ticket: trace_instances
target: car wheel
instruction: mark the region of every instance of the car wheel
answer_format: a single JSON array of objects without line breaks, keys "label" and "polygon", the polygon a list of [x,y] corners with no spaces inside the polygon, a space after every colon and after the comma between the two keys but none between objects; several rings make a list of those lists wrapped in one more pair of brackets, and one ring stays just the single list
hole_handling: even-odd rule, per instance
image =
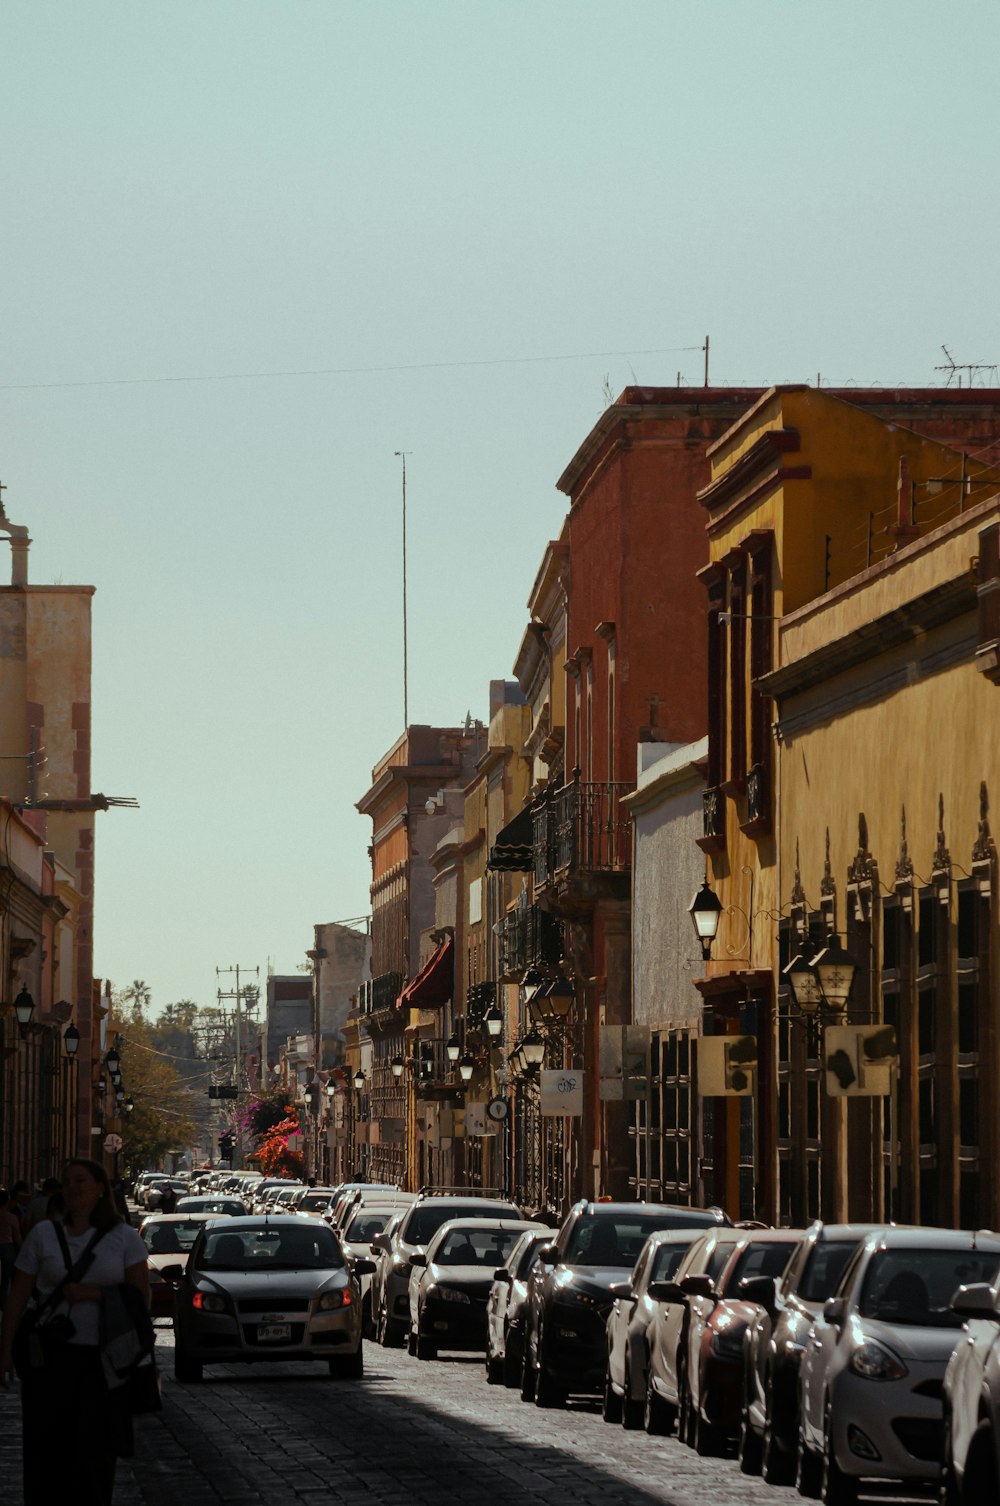
[{"label": "car wheel", "polygon": [[[966,1503],[984,1503],[1000,1501],[1000,1481],[998,1477],[994,1439],[990,1422],[984,1419],[977,1427],[970,1441],[966,1459],[962,1497]],[[953,1471],[948,1469],[946,1478],[953,1480]]]},{"label": "car wheel", "polygon": [[371,1296],[370,1292],[365,1294],[362,1306],[363,1326],[362,1330],[364,1338],[372,1340],[376,1337],[376,1326],[372,1309]]},{"label": "car wheel", "polygon": [[520,1385],[522,1368],[519,1354],[517,1348],[512,1344],[510,1335],[508,1334],[502,1363],[503,1369],[503,1382],[505,1387],[513,1389]]},{"label": "car wheel", "polygon": [[609,1372],[606,1368],[605,1374],[601,1414],[604,1421],[610,1424],[620,1423],[622,1419],[622,1400],[614,1391]]},{"label": "car wheel", "polygon": [[434,1340],[428,1336],[418,1335],[416,1339],[415,1352],[418,1359],[422,1361],[432,1361],[437,1359],[438,1353],[437,1346]]},{"label": "car wheel", "polygon": [[686,1446],[693,1446],[693,1421],[691,1400],[686,1381],[686,1375],[683,1369],[679,1367],[677,1380],[678,1388],[678,1433],[679,1441]]},{"label": "car wheel", "polygon": [[822,1461],[807,1448],[800,1436],[797,1453],[795,1482],[798,1493],[805,1498],[812,1499],[819,1498],[822,1479]]},{"label": "car wheel", "polygon": [[836,1460],[832,1436],[831,1420],[828,1412],[825,1418],[821,1481],[821,1498],[825,1506],[857,1506],[859,1480],[844,1473]]},{"label": "car wheel", "polygon": [[363,1344],[359,1341],[357,1350],[351,1354],[339,1355],[328,1359],[328,1368],[331,1377],[335,1379],[351,1379],[362,1378],[364,1370]]},{"label": "car wheel", "polygon": [[520,1398],[523,1402],[532,1403],[535,1397],[537,1375],[531,1363],[529,1346],[525,1341],[520,1378]]},{"label": "car wheel", "polygon": [[648,1377],[643,1416],[643,1423],[646,1433],[652,1436],[668,1436],[672,1433],[676,1419],[676,1410],[655,1391],[651,1373]]},{"label": "car wheel", "polygon": [[398,1348],[403,1346],[405,1337],[403,1326],[389,1317],[387,1310],[384,1306],[380,1311],[378,1343],[385,1348]]},{"label": "car wheel", "polygon": [[738,1447],[738,1460],[740,1472],[746,1475],[760,1475],[762,1468],[762,1447],[760,1439],[753,1429],[748,1407],[745,1403],[741,1411]]},{"label": "car wheel", "polygon": [[621,1407],[621,1420],[624,1430],[639,1430],[643,1428],[644,1406],[644,1400],[637,1401],[633,1398],[632,1391],[631,1371],[626,1363],[624,1375],[624,1392]]},{"label": "car wheel", "polygon": [[535,1395],[535,1406],[544,1409],[555,1409],[565,1407],[567,1396],[565,1390],[559,1386],[545,1368],[544,1363],[540,1362],[536,1378]]},{"label": "car wheel", "polygon": [[487,1384],[492,1385],[502,1385],[504,1380],[503,1360],[494,1356],[488,1356],[486,1362],[486,1376]]},{"label": "car wheel", "polygon": [[692,1401],[690,1409],[692,1438],[692,1445],[696,1453],[701,1457],[719,1457],[724,1453],[725,1436],[722,1430],[706,1421]]},{"label": "car wheel", "polygon": [[794,1455],[782,1448],[775,1434],[770,1414],[768,1412],[765,1422],[762,1444],[761,1473],[765,1483],[776,1486],[789,1486],[795,1484],[796,1472],[796,1460]]},{"label": "car wheel", "polygon": [[179,1345],[175,1347],[174,1360],[174,1376],[177,1381],[183,1383],[198,1383],[202,1381],[203,1375],[203,1363],[190,1357]]}]

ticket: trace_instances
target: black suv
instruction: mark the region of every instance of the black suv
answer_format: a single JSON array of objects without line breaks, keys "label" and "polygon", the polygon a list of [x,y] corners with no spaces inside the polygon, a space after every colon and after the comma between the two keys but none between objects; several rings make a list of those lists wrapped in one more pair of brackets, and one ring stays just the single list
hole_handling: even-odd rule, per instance
[{"label": "black suv", "polygon": [[382,1252],[386,1259],[378,1314],[372,1314],[377,1326],[378,1341],[384,1347],[400,1347],[410,1327],[409,1289],[410,1258],[418,1249],[423,1250],[444,1223],[457,1219],[506,1219],[521,1220],[521,1213],[513,1203],[502,1197],[478,1196],[472,1192],[450,1195],[422,1192],[407,1211],[390,1241],[386,1235],[378,1235],[371,1246]]},{"label": "black suv", "polygon": [[730,1222],[721,1211],[642,1203],[597,1203],[582,1201],[572,1208],[553,1243],[542,1248],[530,1280],[527,1306],[521,1396],[543,1407],[563,1406],[568,1394],[597,1395],[602,1391],[606,1359],[606,1320],[615,1298],[611,1288],[631,1272],[648,1235],[659,1230],[710,1227]]}]

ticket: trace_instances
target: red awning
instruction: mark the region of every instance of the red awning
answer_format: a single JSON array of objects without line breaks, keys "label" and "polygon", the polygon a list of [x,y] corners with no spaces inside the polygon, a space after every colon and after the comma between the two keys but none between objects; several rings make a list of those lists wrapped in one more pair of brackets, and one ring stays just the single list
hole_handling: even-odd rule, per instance
[{"label": "red awning", "polygon": [[454,940],[450,935],[436,950],[415,978],[408,983],[397,999],[396,1008],[400,1010],[410,1007],[423,1008],[439,1008],[453,998],[454,980]]}]

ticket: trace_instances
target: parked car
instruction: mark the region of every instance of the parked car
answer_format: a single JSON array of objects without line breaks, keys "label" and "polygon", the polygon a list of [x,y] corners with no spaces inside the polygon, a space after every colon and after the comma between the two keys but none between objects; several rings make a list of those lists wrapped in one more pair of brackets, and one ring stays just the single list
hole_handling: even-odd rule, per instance
[{"label": "parked car", "polygon": [[[386,1229],[396,1212],[402,1213],[401,1209],[376,1204],[361,1206],[354,1212],[346,1229],[341,1237],[341,1244],[348,1259],[352,1264],[359,1260],[372,1263],[372,1240]],[[372,1317],[372,1275],[364,1275],[361,1282],[364,1331],[366,1337],[374,1337],[374,1327]]]},{"label": "parked car", "polygon": [[439,1350],[485,1352],[486,1343],[486,1306],[495,1273],[521,1234],[535,1225],[522,1220],[476,1218],[453,1220],[443,1224],[424,1251],[417,1250],[410,1256],[409,1301],[410,1311],[409,1352],[422,1360],[436,1359]]},{"label": "parked car", "polygon": [[[205,1213],[188,1215],[180,1213],[168,1214],[154,1213],[144,1218],[139,1227],[139,1232],[147,1248],[150,1284],[150,1309],[153,1318],[173,1318],[177,1267],[184,1268],[196,1239],[206,1224],[212,1221],[213,1215]],[[169,1280],[163,1274],[169,1268],[173,1275]]]},{"label": "parked car", "polygon": [[833,1295],[844,1269],[863,1238],[875,1231],[875,1225],[827,1224],[817,1221],[806,1231],[779,1282],[762,1275],[746,1293],[759,1305],[744,1339],[744,1383],[738,1456],[743,1473],[762,1473],[769,1484],[790,1485],[795,1480],[799,1427],[799,1364],[812,1325],[819,1316],[824,1302]]},{"label": "parked car", "polygon": [[853,1503],[861,1479],[926,1484],[937,1483],[943,1452],[943,1383],[946,1367],[961,1336],[961,1319],[949,1306],[959,1286],[994,1281],[1000,1268],[1000,1236],[929,1228],[889,1228],[866,1237],[849,1262],[834,1297],[827,1301],[812,1329],[800,1370],[800,1425],[798,1481],[801,1494],[821,1493],[827,1502]]},{"label": "parked car", "polygon": [[376,1338],[378,1333],[379,1316],[384,1306],[386,1277],[391,1266],[392,1253],[395,1243],[395,1236],[406,1211],[402,1209],[393,1213],[381,1234],[376,1236],[370,1246],[370,1253],[376,1267],[371,1276],[368,1297],[370,1313],[370,1330],[365,1336]]},{"label": "parked car", "polygon": [[680,1396],[681,1416],[688,1421],[681,1429],[682,1440],[690,1443],[700,1455],[719,1455],[739,1429],[743,1383],[743,1347],[745,1334],[758,1309],[750,1296],[755,1280],[780,1278],[800,1239],[802,1230],[758,1230],[742,1232],[715,1283],[703,1278],[698,1291],[693,1288],[698,1278],[688,1278],[687,1354],[684,1369],[686,1385]]},{"label": "parked car", "polygon": [[322,1217],[328,1209],[335,1194],[334,1189],[326,1187],[303,1187],[290,1201],[291,1205],[287,1211]]},{"label": "parked car", "polygon": [[629,1279],[615,1283],[611,1290],[615,1298],[606,1322],[607,1354],[601,1415],[608,1423],[620,1423],[627,1429],[641,1428],[643,1424],[649,1365],[648,1329],[656,1310],[656,1298],[650,1286],[671,1280],[685,1254],[697,1236],[698,1230],[677,1229],[657,1232],[648,1237]]},{"label": "parked car", "polygon": [[542,1248],[530,1284],[521,1396],[544,1408],[564,1405],[568,1395],[600,1395],[606,1368],[606,1320],[614,1300],[611,1288],[632,1270],[648,1235],[660,1229],[715,1226],[725,1218],[718,1210],[702,1210],[654,1204],[598,1203],[583,1201],[573,1207],[553,1243]]},{"label": "parked car", "polygon": [[377,1318],[379,1343],[384,1347],[396,1347],[404,1342],[410,1325],[409,1282],[412,1254],[425,1249],[442,1224],[457,1218],[497,1218],[521,1221],[520,1210],[508,1199],[476,1195],[470,1192],[460,1196],[429,1193],[420,1194],[404,1215],[391,1238],[387,1234],[377,1235],[373,1243],[389,1257],[381,1271],[380,1304]]},{"label": "parked car", "polygon": [[175,1202],[187,1194],[188,1190],[187,1182],[171,1177],[158,1180],[149,1184],[145,1190],[145,1196],[144,1205],[147,1210],[151,1211],[160,1207],[168,1187],[173,1194]]},{"label": "parked car", "polygon": [[944,1437],[941,1484],[942,1506],[979,1506],[1000,1501],[1000,1359],[1000,1278],[989,1285],[981,1283],[961,1286],[952,1301],[952,1311],[966,1323],[966,1340],[957,1344],[945,1373],[943,1392],[943,1425]]},{"label": "parked car", "polygon": [[686,1393],[687,1332],[689,1322],[687,1281],[693,1277],[704,1278],[712,1285],[728,1263],[733,1248],[744,1232],[730,1227],[715,1227],[696,1238],[679,1264],[673,1280],[657,1284],[656,1305],[647,1329],[648,1369],[643,1423],[648,1433],[660,1435],[671,1434],[679,1416],[682,1398]]},{"label": "parked car", "polygon": [[189,1213],[198,1212],[235,1217],[247,1216],[250,1211],[243,1201],[235,1197],[204,1195],[188,1195],[178,1199],[175,1213]]},{"label": "parked car", "polygon": [[363,1371],[359,1269],[351,1272],[335,1235],[319,1221],[308,1222],[290,1215],[211,1221],[197,1238],[178,1286],[175,1314],[175,1377],[182,1382],[200,1381],[204,1364],[285,1360],[325,1361],[334,1377],[358,1377]]},{"label": "parked car", "polygon": [[510,1388],[519,1386],[523,1359],[523,1340],[528,1278],[536,1263],[540,1248],[552,1241],[552,1230],[546,1227],[540,1230],[530,1229],[523,1232],[511,1249],[503,1265],[496,1269],[487,1304],[486,1376],[489,1384],[503,1384]]}]

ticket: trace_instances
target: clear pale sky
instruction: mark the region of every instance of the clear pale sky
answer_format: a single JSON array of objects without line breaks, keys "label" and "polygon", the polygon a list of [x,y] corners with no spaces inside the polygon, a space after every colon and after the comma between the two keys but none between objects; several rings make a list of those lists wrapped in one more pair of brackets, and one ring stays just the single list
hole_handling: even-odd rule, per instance
[{"label": "clear pale sky", "polygon": [[1000,11],[993,0],[946,7],[928,0],[694,0],[636,4],[187,0],[141,4],[35,0],[5,7],[0,23],[4,270],[0,286],[0,476],[10,517],[32,528],[32,580],[94,583],[94,789],[139,797],[142,810],[99,816],[95,969],[119,985],[145,978],[157,1007],[183,997],[213,1002],[216,964],[295,970],[317,923],[366,912],[369,826],[354,810],[376,760],[402,729],[398,449],[410,454],[410,720],[451,723],[486,713],[488,680],[509,675],[539,554],[564,514],[554,481],[605,406],[605,387],[701,380],[700,342],[710,332],[713,380],[935,383],[944,341],[959,361],[997,361],[998,129],[994,99]]}]

